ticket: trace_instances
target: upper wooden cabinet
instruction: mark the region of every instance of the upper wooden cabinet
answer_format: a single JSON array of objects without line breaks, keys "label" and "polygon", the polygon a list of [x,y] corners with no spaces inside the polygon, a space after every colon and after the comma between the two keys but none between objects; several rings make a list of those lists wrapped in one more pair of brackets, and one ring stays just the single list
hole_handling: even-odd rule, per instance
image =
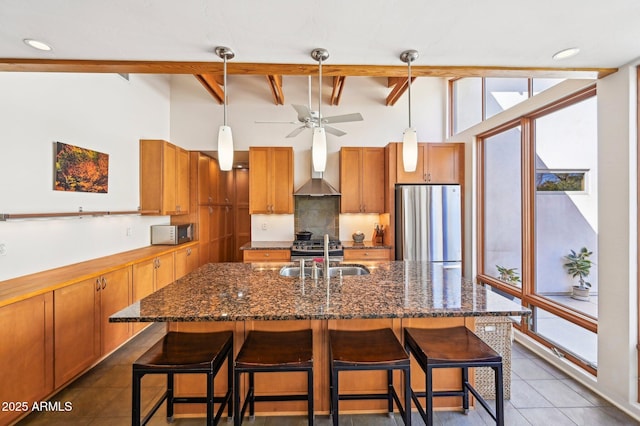
[{"label": "upper wooden cabinet", "polygon": [[293,149],[289,147],[250,147],[249,162],[250,166],[249,171],[249,214],[293,214]]},{"label": "upper wooden cabinet", "polygon": [[396,159],[396,183],[431,183],[444,184],[449,183],[462,184],[464,179],[464,143],[419,143],[418,148],[418,160],[415,172],[405,172],[403,167],[402,144],[398,143],[396,145],[397,152]]},{"label": "upper wooden cabinet", "polygon": [[177,215],[188,214],[189,206],[189,152],[164,140],[140,140],[140,197],[142,210],[158,210],[160,215]]},{"label": "upper wooden cabinet", "polygon": [[374,148],[342,147],[340,151],[340,171],[341,213],[379,213],[384,211],[384,169],[385,159],[384,148]]}]

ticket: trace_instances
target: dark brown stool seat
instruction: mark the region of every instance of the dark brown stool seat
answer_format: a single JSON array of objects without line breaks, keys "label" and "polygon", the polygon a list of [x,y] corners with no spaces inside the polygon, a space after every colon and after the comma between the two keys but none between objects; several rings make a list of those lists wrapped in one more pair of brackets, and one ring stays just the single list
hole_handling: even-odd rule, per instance
[{"label": "dark brown stool seat", "polygon": [[[504,426],[504,413],[502,367],[502,357],[471,331],[464,326],[433,329],[404,328],[405,347],[409,353],[413,355],[426,375],[426,392],[411,392],[414,401],[422,418],[428,426],[433,425],[433,398],[443,396],[462,396],[463,408],[466,414],[469,408],[469,391],[487,411],[499,426]],[[495,411],[491,408],[487,402],[468,381],[468,368],[489,367],[494,370],[495,378],[496,394]],[[433,391],[432,384],[432,372],[433,368],[461,368],[462,378],[462,389],[449,391]],[[418,399],[418,397],[426,397],[424,409]]]},{"label": "dark brown stool seat", "polygon": [[[313,361],[312,330],[306,330],[281,332],[261,331],[250,331],[235,361],[234,425],[239,426],[242,422],[248,404],[250,417],[255,415],[255,401],[293,401],[306,400],[308,405],[308,423],[312,426],[314,418]],[[279,372],[292,372],[294,371],[303,371],[307,373],[307,394],[297,395],[255,395],[254,373]],[[240,377],[242,373],[249,373],[249,386],[242,408],[240,408]]]},{"label": "dark brown stool seat", "polygon": [[[145,425],[166,399],[167,403],[167,418],[168,422],[173,422],[173,403],[207,403],[207,425],[213,426],[218,423],[226,404],[228,408],[228,416],[232,417],[233,365],[233,334],[230,330],[225,332],[199,333],[169,332],[133,363],[132,406],[132,425]],[[167,390],[155,404],[148,414],[141,420],[140,398],[141,394],[141,378],[147,374],[167,374]],[[174,397],[174,374],[185,374],[187,373],[198,373],[207,375],[207,397]],[[227,390],[224,396],[214,397],[214,379],[226,360],[228,364],[228,377]],[[221,404],[214,416],[214,401]]]},{"label": "dark brown stool seat", "polygon": [[[406,425],[410,426],[411,422],[410,363],[410,358],[390,328],[385,329],[361,331],[329,330],[330,350],[330,410],[333,420],[333,425],[337,426],[339,422],[339,400],[380,399],[388,400],[388,411],[392,413],[394,400]],[[387,370],[387,392],[382,394],[339,394],[339,371],[353,371],[356,370]],[[405,400],[403,405],[393,385],[393,370],[403,370],[405,380]]]}]

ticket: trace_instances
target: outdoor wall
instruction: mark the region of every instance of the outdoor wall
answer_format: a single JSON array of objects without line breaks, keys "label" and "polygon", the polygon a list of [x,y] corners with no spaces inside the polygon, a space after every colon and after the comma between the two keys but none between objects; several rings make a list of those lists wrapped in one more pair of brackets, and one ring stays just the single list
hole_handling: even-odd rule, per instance
[{"label": "outdoor wall", "polygon": [[[308,105],[308,78],[299,76],[283,76],[283,87],[286,105],[275,105],[266,79],[262,76],[230,76],[228,78],[228,123],[232,129],[236,150],[248,150],[250,146],[292,146],[294,150],[294,189],[298,188],[311,177],[311,132],[307,129],[294,138],[284,137],[298,126],[292,124],[258,124],[254,121],[297,121],[297,114],[290,104]],[[364,121],[334,124],[348,134],[338,137],[327,134],[328,158],[324,178],[335,187],[339,189],[339,151],[341,146],[374,146],[383,147],[391,141],[402,141],[402,133],[408,125],[408,107],[406,94],[393,106],[385,106],[385,100],[390,91],[386,78],[350,77],[346,79],[339,106],[328,106],[332,78],[324,78],[322,116],[330,116],[358,112],[362,114]],[[172,76],[171,113],[171,142],[190,150],[217,151],[217,129],[223,122],[223,109],[193,76]],[[445,138],[446,84],[442,78],[417,78],[412,86],[412,125],[417,128],[419,141],[442,142]],[[294,215],[252,215],[252,239],[257,240],[290,240],[294,238]],[[352,233],[360,230],[370,236],[378,215],[350,215],[340,215],[340,239],[350,239]],[[318,110],[317,77],[312,80],[312,110]]]},{"label": "outdoor wall", "polygon": [[[113,211],[136,210],[139,205],[139,158],[138,141],[142,138],[169,138],[169,79],[161,76],[131,75],[128,81],[116,74],[5,73],[0,73],[0,114],[3,118],[0,133],[3,148],[0,159],[0,213],[74,212],[81,207],[85,211]],[[6,254],[0,256],[0,281],[22,275],[145,246],[150,243],[149,226],[156,223],[168,223],[168,217],[143,217],[125,216],[0,221],[0,244],[5,244]],[[109,154],[108,194],[53,191],[54,152],[53,147],[54,140]]]}]

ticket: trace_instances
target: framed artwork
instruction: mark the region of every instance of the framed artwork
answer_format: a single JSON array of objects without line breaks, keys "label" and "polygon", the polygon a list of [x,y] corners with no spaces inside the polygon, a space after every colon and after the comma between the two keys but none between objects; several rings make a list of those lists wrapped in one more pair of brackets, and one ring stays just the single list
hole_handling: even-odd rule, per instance
[{"label": "framed artwork", "polygon": [[54,190],[78,192],[104,193],[108,193],[108,169],[109,155],[95,151],[59,142],[54,142]]}]

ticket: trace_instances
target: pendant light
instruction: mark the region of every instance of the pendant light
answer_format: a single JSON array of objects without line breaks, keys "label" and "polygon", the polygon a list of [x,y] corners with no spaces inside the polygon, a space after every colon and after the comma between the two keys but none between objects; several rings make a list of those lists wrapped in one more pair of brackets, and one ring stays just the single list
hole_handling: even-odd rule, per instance
[{"label": "pendant light", "polygon": [[216,54],[224,60],[223,71],[223,85],[224,97],[223,101],[224,113],[224,118],[223,125],[219,127],[218,140],[218,157],[220,169],[224,171],[228,171],[232,169],[233,164],[234,150],[232,134],[231,128],[227,124],[227,60],[234,58],[235,54],[229,47],[219,46],[215,50]]},{"label": "pendant light", "polygon": [[403,134],[403,166],[405,172],[415,172],[417,167],[418,151],[417,133],[416,129],[412,127],[411,114],[411,63],[418,58],[418,51],[414,50],[407,50],[401,53],[400,58],[402,61],[408,64],[408,107],[409,125]]},{"label": "pendant light", "polygon": [[326,134],[323,125],[321,112],[322,94],[322,61],[328,59],[329,55],[328,50],[321,48],[316,48],[311,53],[311,57],[315,60],[319,62],[319,80],[318,89],[319,93],[318,98],[318,127],[313,128],[312,149],[312,161],[314,172],[324,172],[326,167],[327,153]]}]

